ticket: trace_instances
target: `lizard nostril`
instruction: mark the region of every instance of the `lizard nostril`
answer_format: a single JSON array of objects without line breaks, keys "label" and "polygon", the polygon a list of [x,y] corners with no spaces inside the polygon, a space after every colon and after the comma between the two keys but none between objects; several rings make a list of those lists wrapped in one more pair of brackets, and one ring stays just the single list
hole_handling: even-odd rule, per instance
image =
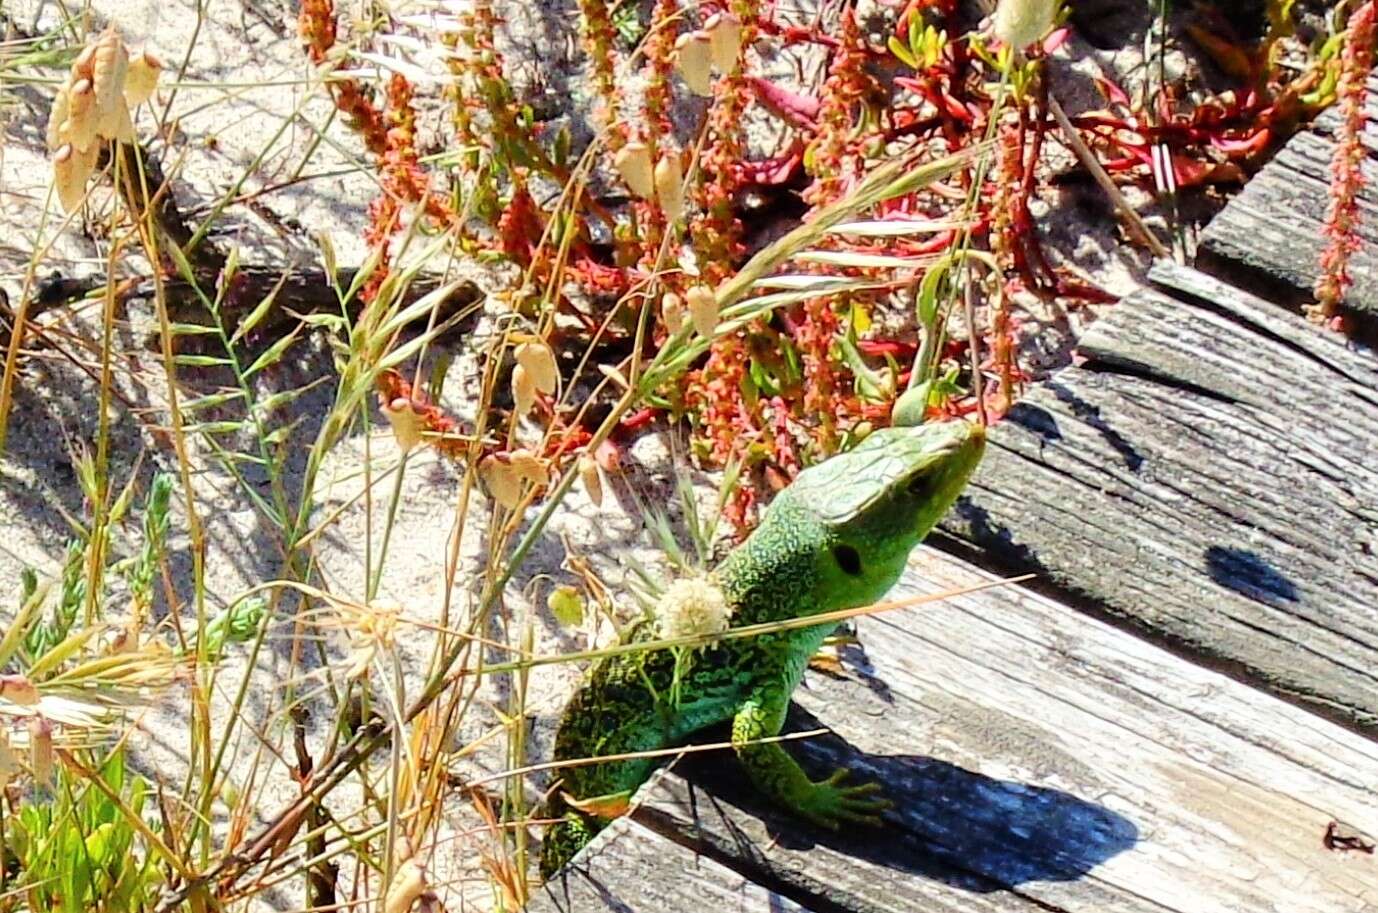
[{"label": "lizard nostril", "polygon": [[851,576],[859,576],[862,572],[861,558],[857,550],[849,545],[840,545],[833,548],[833,555],[842,571]]}]

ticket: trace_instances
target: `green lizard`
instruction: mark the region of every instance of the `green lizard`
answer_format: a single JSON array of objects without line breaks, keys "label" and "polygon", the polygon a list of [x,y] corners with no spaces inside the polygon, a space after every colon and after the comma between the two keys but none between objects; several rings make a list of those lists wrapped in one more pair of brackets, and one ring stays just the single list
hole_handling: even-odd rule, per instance
[{"label": "green lizard", "polygon": [[[881,599],[898,579],[911,552],[955,501],[984,451],[984,430],[959,421],[878,430],[853,449],[805,470],[772,502],[759,527],[720,562],[712,575],[732,611],[733,627],[794,618],[870,604]],[[879,784],[842,785],[845,769],[815,783],[778,742],[759,742],[780,732],[791,695],[811,658],[837,624],[826,624],[718,642],[677,673],[674,652],[664,649],[617,654],[598,662],[565,711],[556,736],[555,761],[644,752],[680,744],[699,729],[732,720],[732,744],[752,783],[774,802],[819,825],[835,829],[845,821],[874,822],[887,803],[875,796]],[[607,823],[596,812],[625,800],[649,777],[657,761],[641,757],[556,769],[559,782],[545,813],[561,819],[546,831],[540,868],[547,877],[560,868]],[[654,639],[654,626],[640,625],[627,636],[632,641]]]}]

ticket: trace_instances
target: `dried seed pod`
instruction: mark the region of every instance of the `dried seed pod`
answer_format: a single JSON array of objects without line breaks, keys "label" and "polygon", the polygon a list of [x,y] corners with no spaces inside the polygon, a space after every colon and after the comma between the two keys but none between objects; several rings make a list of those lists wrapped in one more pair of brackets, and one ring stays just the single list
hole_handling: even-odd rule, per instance
[{"label": "dried seed pod", "polygon": [[424,428],[422,420],[415,410],[410,400],[404,397],[397,397],[381,404],[381,410],[390,424],[395,440],[400,450],[405,453],[411,450],[421,443]]},{"label": "dried seed pod", "polygon": [[709,35],[712,64],[722,73],[729,74],[736,70],[740,56],[742,39],[742,26],[740,20],[729,13],[716,13],[708,18],[704,24],[704,31]]},{"label": "dried seed pod", "polygon": [[995,13],[993,31],[997,38],[1014,49],[1020,50],[1041,40],[1054,25],[1057,8],[1057,0],[1000,0]]},{"label": "dried seed pod", "polygon": [[[54,186],[63,210],[69,213],[79,208],[84,198],[86,185],[94,166],[94,155],[81,153],[68,143],[59,148],[53,159]],[[93,144],[91,152],[97,149]]]},{"label": "dried seed pod", "polygon": [[693,94],[705,97],[712,96],[712,52],[710,36],[704,30],[681,35],[675,45],[678,67],[681,76],[685,84]]},{"label": "dried seed pod", "polygon": [[408,859],[399,865],[387,890],[384,901],[384,913],[408,913],[416,899],[420,897],[428,888],[424,872],[420,865],[412,859]]},{"label": "dried seed pod", "polygon": [[687,305],[691,321],[697,332],[705,338],[711,338],[718,323],[718,306],[714,292],[707,285],[695,285],[687,291]]},{"label": "dried seed pod", "polygon": [[518,415],[525,415],[529,413],[534,405],[537,389],[534,380],[524,366],[519,363],[513,369],[511,383],[515,409]]},{"label": "dried seed pod", "polygon": [[495,455],[490,455],[482,460],[479,467],[479,474],[491,497],[499,504],[509,509],[515,508],[520,501],[522,492],[522,480],[510,464]]},{"label": "dried seed pod", "polygon": [[[101,134],[117,142],[132,144],[136,141],[136,136],[131,115],[128,107],[121,98],[117,102],[112,116],[108,122],[102,121]],[[109,126],[108,130],[103,128]]]},{"label": "dried seed pod", "polygon": [[533,381],[537,390],[548,395],[557,392],[559,377],[555,357],[550,347],[543,342],[534,342],[520,344],[515,350],[515,357],[519,365],[524,368],[527,374]]},{"label": "dried seed pod", "polygon": [[601,506],[603,498],[603,489],[601,475],[596,461],[585,454],[579,458],[577,466],[579,478],[592,503],[596,506]]},{"label": "dried seed pod", "polygon": [[96,54],[96,45],[92,44],[85,47],[74,60],[72,68],[72,80],[94,78],[94,62]]},{"label": "dried seed pod", "polygon": [[53,743],[53,732],[51,724],[41,716],[33,716],[28,723],[28,732],[30,747],[30,766],[36,781],[46,786],[52,784],[55,755]]},{"label": "dried seed pod", "polygon": [[678,221],[684,214],[683,174],[678,151],[667,151],[661,157],[655,168],[654,174],[657,200],[666,217],[672,221]]},{"label": "dried seed pod", "polygon": [[131,107],[135,107],[145,102],[152,96],[163,68],[161,61],[149,51],[144,50],[129,61],[123,89],[124,101]]},{"label": "dried seed pod", "polygon": [[685,316],[685,305],[680,296],[672,292],[667,292],[661,298],[661,313],[662,319],[669,333],[676,334],[683,328]]},{"label": "dried seed pod", "polygon": [[655,192],[652,161],[649,148],[645,144],[638,142],[630,142],[623,146],[617,153],[614,159],[614,164],[623,180],[635,195],[644,199],[652,199]]},{"label": "dried seed pod", "polygon": [[0,675],[0,698],[20,706],[33,706],[38,704],[40,699],[39,691],[30,679],[22,674],[16,674]]},{"label": "dried seed pod", "polygon": [[549,483],[549,471],[545,462],[527,449],[519,449],[509,452],[508,457],[509,465],[519,478],[536,486],[542,486]]},{"label": "dried seed pod", "polygon": [[11,746],[8,731],[0,726],[0,792],[6,788],[10,780],[20,769],[18,757]]},{"label": "dried seed pod", "polygon": [[97,41],[92,66],[93,82],[96,94],[96,106],[102,135],[113,136],[118,119],[116,112],[116,106],[123,107],[123,89],[128,67],[128,55],[120,35],[112,25],[103,32]]},{"label": "dried seed pod", "polygon": [[65,142],[70,142],[77,150],[85,150],[92,147],[97,135],[96,95],[92,83],[88,80],[82,79],[74,82],[68,91],[68,105],[66,122],[59,127],[59,136]]},{"label": "dried seed pod", "polygon": [[70,99],[71,83],[61,87],[54,99],[51,109],[46,131],[46,144],[49,151],[54,151],[66,141],[63,137],[70,110]]}]

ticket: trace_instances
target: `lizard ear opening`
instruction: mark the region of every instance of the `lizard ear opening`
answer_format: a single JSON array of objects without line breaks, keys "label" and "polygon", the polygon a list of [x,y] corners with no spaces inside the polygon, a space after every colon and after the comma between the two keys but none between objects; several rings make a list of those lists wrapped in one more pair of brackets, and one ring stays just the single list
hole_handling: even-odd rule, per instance
[{"label": "lizard ear opening", "polygon": [[832,550],[833,556],[841,570],[850,576],[860,576],[862,572],[862,566],[860,554],[855,548],[849,545],[843,544],[835,546]]}]

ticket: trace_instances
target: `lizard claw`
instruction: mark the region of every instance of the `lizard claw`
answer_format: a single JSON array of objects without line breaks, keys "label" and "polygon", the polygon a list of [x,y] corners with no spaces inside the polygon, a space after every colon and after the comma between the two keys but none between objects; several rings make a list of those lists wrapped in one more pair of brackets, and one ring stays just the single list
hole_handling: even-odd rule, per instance
[{"label": "lizard claw", "polygon": [[799,803],[799,811],[812,822],[832,830],[838,830],[843,823],[855,823],[878,825],[882,822],[879,814],[893,805],[888,800],[875,794],[881,791],[880,783],[870,782],[847,786],[840,785],[848,776],[847,769],[838,769],[826,779],[813,783],[812,787]]}]

